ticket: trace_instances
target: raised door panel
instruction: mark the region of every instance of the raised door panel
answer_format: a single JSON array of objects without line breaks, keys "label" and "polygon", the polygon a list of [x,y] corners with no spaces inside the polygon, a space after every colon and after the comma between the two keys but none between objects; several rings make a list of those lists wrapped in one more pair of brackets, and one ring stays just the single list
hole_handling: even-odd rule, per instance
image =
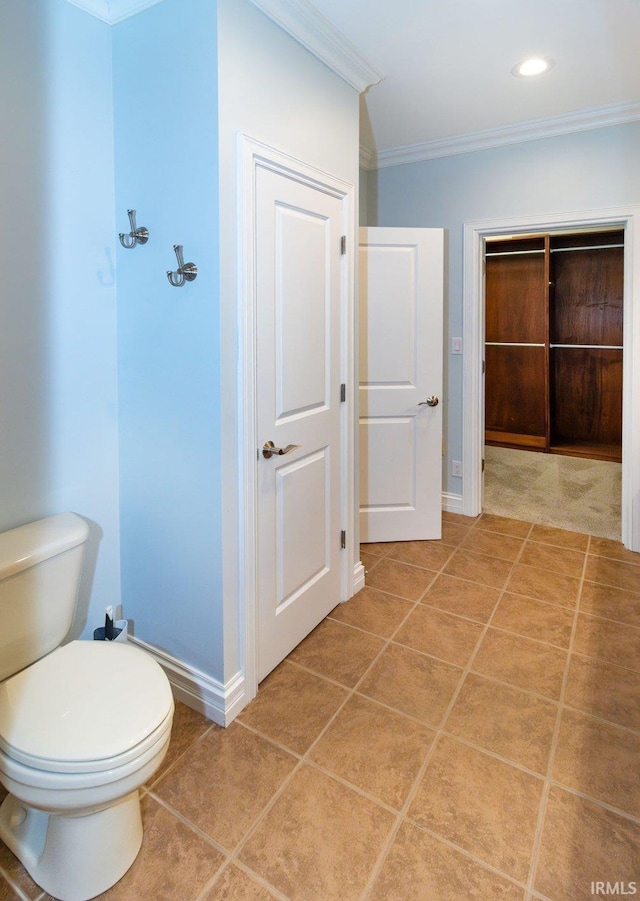
[{"label": "raised door panel", "polygon": [[327,365],[327,346],[330,339],[330,294],[326,268],[327,220],[307,210],[292,209],[287,206],[277,206],[275,210],[275,271],[276,285],[275,308],[275,353],[277,400],[277,416],[280,422],[290,417],[313,413],[327,408],[330,370]]},{"label": "raised door panel", "polygon": [[417,502],[416,489],[417,476],[416,467],[416,417],[394,417],[360,418],[360,447],[367,452],[362,455],[360,469],[360,492],[362,509],[370,511],[393,510],[414,510]]},{"label": "raised door panel", "polygon": [[[361,387],[366,389],[385,388],[416,390],[416,362],[418,350],[416,345],[417,285],[417,248],[412,246],[369,246],[362,254],[363,266],[360,275],[361,283],[359,319],[360,345]],[[369,408],[378,396],[376,392],[368,390]]]},{"label": "raised door panel", "polygon": [[278,610],[293,602],[328,572],[331,562],[331,514],[330,503],[331,453],[329,448],[324,448],[290,463],[285,462],[278,469],[276,475],[276,497],[277,563],[275,605]]}]

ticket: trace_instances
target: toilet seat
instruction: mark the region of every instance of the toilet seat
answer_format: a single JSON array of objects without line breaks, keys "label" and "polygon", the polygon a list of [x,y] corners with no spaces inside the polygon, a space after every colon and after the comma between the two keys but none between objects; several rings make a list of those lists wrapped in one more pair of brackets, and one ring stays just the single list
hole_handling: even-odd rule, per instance
[{"label": "toilet seat", "polygon": [[147,653],[124,643],[74,641],[55,650],[26,669],[0,684],[0,749],[4,758],[42,773],[97,774],[114,771],[146,756],[170,729],[173,712],[173,699],[168,681],[160,666]]}]

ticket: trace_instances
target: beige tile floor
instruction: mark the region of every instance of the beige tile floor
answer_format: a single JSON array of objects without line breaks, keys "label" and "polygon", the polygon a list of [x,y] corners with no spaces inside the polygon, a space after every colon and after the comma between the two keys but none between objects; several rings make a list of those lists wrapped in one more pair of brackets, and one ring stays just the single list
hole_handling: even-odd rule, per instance
[{"label": "beige tile floor", "polygon": [[[503,899],[571,901],[596,897],[599,883],[610,883],[619,896],[640,888],[640,556],[611,541],[487,515],[474,520],[444,513],[442,541],[368,545],[361,550],[368,572],[366,589],[337,609],[265,680],[256,699],[226,731],[179,704],[169,756],[143,796],[145,836],[140,856],[121,882],[102,897],[140,901],[207,899],[330,901],[368,898],[377,901],[454,901]],[[45,899],[11,854],[0,844],[0,899]]]}]

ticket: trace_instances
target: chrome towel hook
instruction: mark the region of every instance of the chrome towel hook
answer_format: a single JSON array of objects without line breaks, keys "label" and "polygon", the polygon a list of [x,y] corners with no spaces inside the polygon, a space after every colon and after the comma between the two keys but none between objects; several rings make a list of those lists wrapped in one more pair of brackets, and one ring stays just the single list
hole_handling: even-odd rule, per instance
[{"label": "chrome towel hook", "polygon": [[167,276],[171,285],[175,287],[180,287],[184,285],[186,281],[194,281],[197,275],[197,266],[191,262],[185,264],[183,256],[183,245],[174,245],[174,250],[176,254],[178,265],[177,271],[167,271]]},{"label": "chrome towel hook", "polygon": [[119,238],[121,245],[127,249],[132,249],[138,244],[146,244],[149,238],[148,228],[136,226],[136,210],[129,209],[127,212],[130,224],[130,232],[128,235],[124,233],[119,233]]}]

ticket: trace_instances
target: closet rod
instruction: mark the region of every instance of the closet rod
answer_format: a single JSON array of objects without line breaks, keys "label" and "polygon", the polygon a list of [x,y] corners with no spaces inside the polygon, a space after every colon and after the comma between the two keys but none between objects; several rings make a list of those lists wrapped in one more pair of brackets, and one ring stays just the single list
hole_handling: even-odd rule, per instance
[{"label": "closet rod", "polygon": [[624,248],[624,244],[613,244],[609,245],[600,245],[584,246],[568,247],[550,248],[551,253],[581,251],[596,250],[611,249],[616,249]]},{"label": "closet rod", "polygon": [[550,349],[561,348],[593,349],[605,349],[624,350],[623,346],[605,345],[600,345],[564,344],[550,344]]},{"label": "closet rod", "polygon": [[516,250],[512,251],[492,252],[489,250],[486,251],[486,257],[512,256],[519,255],[544,254],[545,253],[544,249],[533,249],[529,250]]},{"label": "closet rod", "polygon": [[544,347],[547,346],[543,343],[501,342],[485,342],[485,346],[499,346],[522,347]]}]

